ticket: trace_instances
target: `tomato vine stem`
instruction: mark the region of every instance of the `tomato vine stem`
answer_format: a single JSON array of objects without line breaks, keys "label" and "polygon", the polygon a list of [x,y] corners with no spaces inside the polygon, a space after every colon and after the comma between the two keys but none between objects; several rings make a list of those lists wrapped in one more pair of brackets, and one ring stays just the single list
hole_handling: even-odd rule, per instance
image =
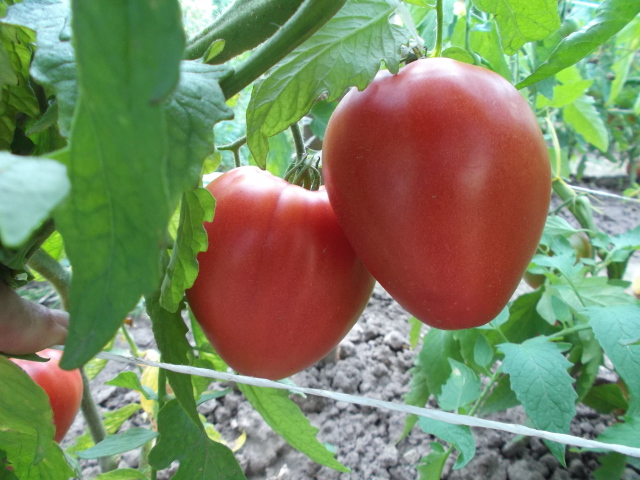
[{"label": "tomato vine stem", "polygon": [[229,144],[224,145],[217,147],[217,151],[231,151],[234,157],[235,167],[237,168],[241,166],[241,160],[239,151],[242,146],[247,143],[247,135],[241,137],[235,141]]},{"label": "tomato vine stem", "polygon": [[443,0],[436,0],[436,13],[437,17],[436,26],[436,42],[433,56],[440,57],[442,53],[443,41],[443,23],[444,19],[443,12]]},{"label": "tomato vine stem", "polygon": [[301,130],[298,123],[294,122],[290,127],[292,134],[296,150],[296,156],[298,161],[302,161],[304,156],[306,152],[306,149],[304,141]]}]

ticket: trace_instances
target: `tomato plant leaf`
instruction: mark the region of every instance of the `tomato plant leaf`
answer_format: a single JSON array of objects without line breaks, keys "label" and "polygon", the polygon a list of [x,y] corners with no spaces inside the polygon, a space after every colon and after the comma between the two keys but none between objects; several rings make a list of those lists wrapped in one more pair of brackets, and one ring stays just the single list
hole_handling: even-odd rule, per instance
[{"label": "tomato plant leaf", "polygon": [[419,427],[426,433],[434,435],[452,445],[459,451],[459,456],[453,468],[454,470],[462,468],[474,458],[476,448],[475,439],[469,427],[447,423],[427,418],[421,417],[418,421]]},{"label": "tomato plant leaf", "polygon": [[95,480],[147,480],[147,478],[140,470],[129,468],[120,469],[98,475]]},{"label": "tomato plant leaf", "polygon": [[124,453],[137,448],[149,442],[158,436],[158,432],[153,431],[146,428],[138,427],[128,428],[124,433],[108,436],[98,444],[84,451],[76,452],[77,456],[82,459],[93,459],[113,455]]},{"label": "tomato plant leaf", "polygon": [[246,480],[246,479],[231,450],[227,447],[210,439],[201,424],[194,424],[192,420],[181,407],[177,400],[170,400],[160,411],[158,415],[158,429],[160,437],[158,442],[151,451],[149,457],[150,464],[157,470],[168,468],[174,460],[180,461],[180,465],[177,472],[172,478],[176,480]]},{"label": "tomato plant leaf", "polygon": [[202,188],[198,188],[194,190],[185,192],[182,197],[180,219],[178,230],[171,256],[170,262],[163,281],[160,302],[163,307],[171,312],[176,312],[184,296],[184,291],[192,286],[198,273],[198,263],[196,259],[198,253],[208,249],[208,241],[203,222],[212,222],[214,213],[215,201],[209,190]]},{"label": "tomato plant leaf", "polygon": [[55,90],[59,111],[60,130],[63,136],[69,136],[71,128],[71,122],[78,95],[76,79],[76,70],[73,47],[71,42],[69,2],[64,2],[60,0],[27,0],[9,7],[6,17],[0,21],[5,23],[25,26],[35,31],[38,46],[31,69],[31,74],[38,82],[51,87]]},{"label": "tomato plant leaf", "polygon": [[110,381],[105,382],[105,385],[109,385],[119,387],[135,390],[142,393],[146,399],[150,399],[157,400],[157,395],[151,388],[145,385],[142,385],[140,379],[136,373],[131,371],[120,372],[120,373]]},{"label": "tomato plant leaf", "polygon": [[56,212],[56,223],[65,241],[68,256],[74,270],[70,291],[70,327],[66,350],[61,363],[66,368],[77,367],[91,358],[112,336],[130,309],[134,307],[141,295],[152,290],[159,278],[159,256],[168,222],[179,193],[168,189],[168,174],[176,172],[166,166],[169,153],[166,119],[160,103],[178,81],[184,38],[177,0],[162,0],[162,7],[152,1],[136,2],[134,8],[126,2],[74,2],[73,24],[79,75],[80,94],[72,131],[68,170],[72,188],[68,201]]},{"label": "tomato plant leaf", "polygon": [[296,404],[289,397],[287,391],[278,389],[256,387],[239,383],[238,386],[252,406],[260,413],[266,422],[274,431],[280,435],[294,448],[307,456],[312,460],[320,464],[341,472],[349,472],[350,470],[335,459],[335,455],[316,439],[318,429],[312,426]]},{"label": "tomato plant leaf", "polygon": [[[427,369],[422,365],[422,361],[420,355],[415,357],[415,364],[409,371],[411,378],[409,388],[409,392],[404,396],[404,400],[407,405],[411,405],[419,407],[424,407],[429,399],[430,393],[427,382]],[[419,418],[417,415],[411,414],[406,417],[403,432],[398,441],[399,442],[408,435],[415,425]],[[416,323],[423,324],[416,319]]]},{"label": "tomato plant leaf", "polygon": [[6,152],[0,152],[0,241],[7,247],[20,247],[51,213],[54,208],[69,193],[70,185],[65,166],[53,160],[45,159],[20,157]]},{"label": "tomato plant leaf", "polygon": [[611,426],[598,436],[597,440],[606,443],[620,444],[636,448],[640,448],[640,436],[637,434],[640,429],[640,418],[631,416],[627,416],[625,423],[618,423]]},{"label": "tomato plant leaf", "polygon": [[593,97],[586,95],[582,95],[563,108],[563,117],[565,122],[588,142],[604,152],[608,151],[609,142],[608,131],[598,111],[595,106]]},{"label": "tomato plant leaf", "polygon": [[604,480],[619,479],[623,478],[623,474],[627,464],[627,456],[615,452],[611,452],[598,458],[600,465],[593,473],[593,480]]},{"label": "tomato plant leaf", "polygon": [[582,300],[589,306],[599,306],[630,305],[636,302],[634,298],[625,292],[625,287],[608,280],[606,277],[584,277],[582,278],[573,278],[573,285],[580,293],[579,299],[574,289],[568,285],[555,285],[554,289],[559,295],[565,303],[576,311],[581,311],[583,307]]},{"label": "tomato plant leaf", "polygon": [[427,334],[423,339],[423,346],[419,354],[420,360],[426,379],[428,390],[436,396],[440,394],[442,387],[451,375],[451,365],[448,359],[451,358],[462,362],[459,345],[455,338],[455,332],[431,328]]},{"label": "tomato plant leaf", "polygon": [[416,348],[420,339],[420,335],[422,327],[424,324],[416,318],[412,316],[409,320],[410,327],[409,342],[412,349]]},{"label": "tomato plant leaf", "polygon": [[544,39],[558,29],[560,25],[556,2],[552,0],[473,0],[473,3],[478,9],[494,15],[498,24],[504,52],[508,55],[513,55],[527,42]]},{"label": "tomato plant leaf", "polygon": [[611,84],[611,89],[606,104],[610,106],[615,104],[617,98],[622,91],[631,71],[635,56],[635,52],[640,49],[640,17],[635,17],[635,19],[616,35],[616,48],[619,49],[620,54],[616,56],[616,59],[611,68],[615,76]]},{"label": "tomato plant leaf", "polygon": [[605,42],[629,23],[640,11],[640,0],[604,0],[597,9],[595,18],[579,30],[563,39],[547,60],[542,63],[531,75],[518,83],[515,88],[520,89],[544,79],[576,63]]},{"label": "tomato plant leaf", "polygon": [[393,9],[385,0],[350,0],[340,11],[315,34],[280,62],[267,77],[254,85],[247,113],[247,143],[258,165],[264,169],[269,146],[266,138],[281,132],[308,113],[316,99],[324,92],[328,93],[328,102],[337,99],[347,87],[354,85],[362,90],[371,82],[383,60],[390,71],[398,72],[400,58],[400,46],[408,37],[405,30],[388,22]]},{"label": "tomato plant leaf", "polygon": [[511,81],[511,72],[505,58],[500,39],[497,26],[494,21],[488,21],[485,26],[477,25],[471,28],[470,37],[470,42],[471,48],[490,64],[491,68],[505,78]]},{"label": "tomato plant leaf", "polygon": [[611,414],[614,410],[619,409],[625,411],[629,408],[629,404],[622,391],[619,385],[611,383],[594,386],[587,392],[583,399],[584,404],[603,414]]},{"label": "tomato plant leaf", "polygon": [[585,310],[591,326],[596,337],[607,356],[613,364],[617,372],[627,385],[630,397],[629,415],[636,415],[640,410],[640,377],[637,373],[640,369],[640,345],[625,344],[625,340],[637,339],[640,335],[640,305],[636,304],[621,306],[591,307]]},{"label": "tomato plant leaf", "polygon": [[437,397],[440,408],[446,410],[457,412],[460,408],[464,408],[479,398],[481,389],[480,381],[476,374],[468,367],[462,363],[452,359],[448,359],[451,366],[451,374],[449,378],[442,388],[441,394]]},{"label": "tomato plant leaf", "polygon": [[4,357],[0,357],[0,444],[13,468],[17,479],[69,478],[74,476],[74,472],[68,465],[63,451],[53,440],[55,429],[52,422],[52,412],[47,394],[19,367]]},{"label": "tomato plant leaf", "polygon": [[[532,421],[536,428],[559,433],[568,433],[571,421],[575,414],[575,402],[577,395],[572,385],[573,380],[566,370],[572,364],[564,357],[558,345],[537,336],[518,345],[512,343],[499,345],[498,349],[504,353],[503,369],[510,377],[510,384],[518,399],[522,404],[528,416]],[[564,446],[551,442],[545,441],[556,458],[564,464]]]},{"label": "tomato plant leaf", "polygon": [[506,410],[515,406],[520,405],[519,401],[511,387],[508,375],[501,375],[500,377],[482,405],[480,409],[480,415],[484,417],[488,415]]},{"label": "tomato plant leaf", "polygon": [[416,470],[420,473],[420,480],[441,480],[443,471],[447,458],[448,460],[449,455],[441,444],[437,442],[431,442],[430,446],[432,450],[428,455],[420,459],[420,463],[416,466]]},{"label": "tomato plant leaf", "polygon": [[481,367],[487,368],[491,365],[493,361],[494,353],[493,348],[484,335],[479,334],[474,345],[474,359],[475,363]]}]

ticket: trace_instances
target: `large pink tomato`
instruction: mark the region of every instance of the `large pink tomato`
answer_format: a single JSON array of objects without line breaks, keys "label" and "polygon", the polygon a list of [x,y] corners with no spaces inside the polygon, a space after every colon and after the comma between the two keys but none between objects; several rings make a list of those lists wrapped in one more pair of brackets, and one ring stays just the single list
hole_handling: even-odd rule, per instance
[{"label": "large pink tomato", "polygon": [[214,221],[205,225],[209,240],[209,250],[198,255],[199,274],[194,285],[187,293],[189,303],[197,320],[215,349],[228,364],[242,374],[275,379],[281,379],[308,367],[322,358],[347,334],[365,308],[375,281],[355,254],[336,219],[325,190],[311,191],[287,182],[255,167],[240,167],[218,177],[207,187],[217,200]]},{"label": "large pink tomato", "polygon": [[518,91],[503,77],[486,69],[443,58],[415,61],[396,74],[382,73],[362,92],[353,90],[343,99],[331,117],[324,140],[323,171],[331,204],[353,248],[376,279],[405,308],[423,322],[442,329],[460,329],[478,326],[493,320],[508,302],[536,250],[544,225],[550,199],[550,165],[546,146],[535,116]]}]

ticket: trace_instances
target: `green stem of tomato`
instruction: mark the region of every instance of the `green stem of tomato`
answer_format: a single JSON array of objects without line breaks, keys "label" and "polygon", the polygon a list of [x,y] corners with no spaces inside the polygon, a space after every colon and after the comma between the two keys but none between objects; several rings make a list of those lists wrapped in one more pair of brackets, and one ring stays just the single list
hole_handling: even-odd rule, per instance
[{"label": "green stem of tomato", "polygon": [[579,324],[562,330],[559,332],[554,334],[550,339],[551,341],[560,340],[572,333],[579,331],[586,330],[591,328],[591,326],[587,324]]},{"label": "green stem of tomato", "polygon": [[436,42],[434,52],[434,57],[440,57],[442,53],[443,41],[443,24],[444,20],[443,11],[443,0],[436,0],[436,13],[437,17],[436,26]]},{"label": "green stem of tomato", "polygon": [[474,404],[468,414],[470,416],[475,416],[475,415],[486,399],[490,392],[493,386],[501,374],[501,370],[499,367],[491,376],[486,386],[485,386],[478,399]]},{"label": "green stem of tomato", "polygon": [[235,167],[237,168],[241,166],[240,149],[247,141],[246,135],[241,137],[235,141],[229,144],[217,147],[217,151],[231,151],[234,157]]},{"label": "green stem of tomato", "polygon": [[220,85],[226,99],[231,98],[253,82],[311,36],[336,14],[346,2],[346,0],[306,0],[287,22],[286,24],[264,43],[231,75],[223,79]]},{"label": "green stem of tomato", "polygon": [[[107,433],[101,421],[100,415],[92,396],[88,379],[83,369],[80,369],[83,382],[83,396],[81,404],[81,409],[94,443],[97,444],[106,438]],[[100,457],[100,465],[103,473],[114,470],[118,467],[115,456]]]},{"label": "green stem of tomato", "polygon": [[296,155],[298,162],[302,161],[304,156],[306,152],[306,148],[304,142],[301,130],[298,123],[294,122],[290,127],[294,142],[296,150]]},{"label": "green stem of tomato", "polygon": [[68,297],[71,273],[45,251],[39,248],[31,257],[28,262],[29,266],[39,273],[53,285],[60,297],[61,305],[64,310],[68,310]]},{"label": "green stem of tomato", "polygon": [[121,325],[121,331],[127,342],[131,351],[131,352],[134,357],[141,357],[141,354],[134,340],[128,331],[125,325]]}]

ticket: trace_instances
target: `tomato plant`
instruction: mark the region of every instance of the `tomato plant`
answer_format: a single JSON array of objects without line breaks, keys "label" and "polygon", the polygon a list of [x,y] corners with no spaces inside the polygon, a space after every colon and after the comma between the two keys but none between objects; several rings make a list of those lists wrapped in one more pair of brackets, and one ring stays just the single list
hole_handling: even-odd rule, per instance
[{"label": "tomato plant", "polygon": [[209,242],[208,251],[198,254],[199,274],[187,297],[194,314],[214,348],[229,365],[243,374],[274,379],[284,378],[309,366],[321,359],[348,333],[366,305],[375,281],[356,256],[338,224],[324,189],[311,191],[288,182],[256,167],[240,167],[220,176],[207,186],[217,200],[214,220],[206,226]]},{"label": "tomato plant", "polygon": [[[590,258],[592,255],[592,247],[588,236],[583,231],[569,236],[567,240],[576,252],[576,262],[583,258]],[[527,271],[524,275],[523,278],[529,286],[535,289],[544,283],[546,277],[544,275],[532,273]],[[553,252],[549,250],[549,254],[553,254]]]},{"label": "tomato plant", "polygon": [[51,349],[45,349],[37,354],[50,360],[46,362],[39,362],[13,358],[11,360],[23,369],[48,395],[53,413],[53,422],[56,428],[54,438],[55,442],[61,442],[68,431],[80,407],[83,394],[83,387],[82,378],[79,370],[62,370],[59,366],[59,361],[62,355],[62,351]]},{"label": "tomato plant", "polygon": [[550,169],[547,148],[535,116],[524,99],[504,78],[486,69],[448,59],[419,60],[406,66],[397,75],[381,74],[363,92],[351,91],[342,101],[329,120],[324,143],[324,171],[329,198],[338,218],[354,248],[374,276],[400,304],[424,323],[444,329],[460,329],[482,325],[495,318],[508,302],[534,253],[543,230],[551,194]]}]

